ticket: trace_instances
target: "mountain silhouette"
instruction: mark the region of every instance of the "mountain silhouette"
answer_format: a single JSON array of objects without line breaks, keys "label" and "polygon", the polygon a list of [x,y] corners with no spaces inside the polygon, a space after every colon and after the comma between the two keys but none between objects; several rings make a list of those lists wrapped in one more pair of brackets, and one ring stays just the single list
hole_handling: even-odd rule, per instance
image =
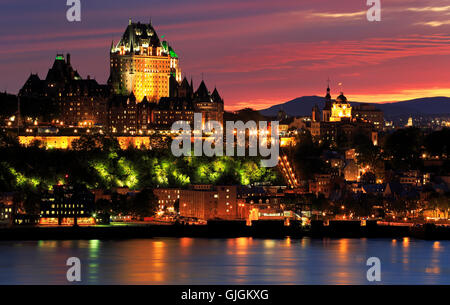
[{"label": "mountain silhouette", "polygon": [[[383,111],[386,118],[401,116],[435,115],[442,114],[450,114],[450,97],[428,97],[426,98],[420,98],[411,100],[388,103],[376,104],[378,103],[367,103],[375,105],[379,109]],[[325,102],[325,98],[317,96],[303,96],[281,104],[275,105],[266,109],[260,110],[260,113],[266,116],[276,116],[279,110],[283,110],[290,116],[310,116],[313,105],[318,105],[321,110],[324,106]],[[360,103],[358,102],[349,102],[353,105]]]}]

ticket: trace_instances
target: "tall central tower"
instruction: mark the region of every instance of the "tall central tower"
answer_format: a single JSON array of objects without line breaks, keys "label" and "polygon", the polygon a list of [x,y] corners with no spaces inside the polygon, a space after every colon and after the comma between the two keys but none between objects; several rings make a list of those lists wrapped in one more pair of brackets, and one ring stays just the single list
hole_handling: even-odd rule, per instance
[{"label": "tall central tower", "polygon": [[141,102],[145,96],[149,102],[157,102],[160,98],[169,96],[169,81],[171,74],[179,83],[181,80],[181,73],[178,56],[166,41],[161,41],[151,23],[148,24],[134,23],[130,19],[129,23],[120,41],[116,44],[112,43],[110,53],[110,77],[108,81],[112,87],[115,94],[128,95],[134,93],[137,102]]}]

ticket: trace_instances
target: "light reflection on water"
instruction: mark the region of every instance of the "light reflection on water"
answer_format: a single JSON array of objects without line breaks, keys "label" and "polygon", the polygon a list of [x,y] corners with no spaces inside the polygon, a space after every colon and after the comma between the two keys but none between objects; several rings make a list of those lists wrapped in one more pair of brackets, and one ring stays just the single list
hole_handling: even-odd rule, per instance
[{"label": "light reflection on water", "polygon": [[373,256],[380,258],[382,265],[382,284],[450,284],[450,241],[426,241],[410,239],[294,239],[261,239],[245,238],[223,239],[169,238],[156,238],[119,241],[86,240],[66,241],[30,241],[0,242],[0,284],[66,284],[67,258],[74,256],[80,258],[82,263],[82,283],[87,284],[295,284],[369,284],[366,279],[366,259]]}]

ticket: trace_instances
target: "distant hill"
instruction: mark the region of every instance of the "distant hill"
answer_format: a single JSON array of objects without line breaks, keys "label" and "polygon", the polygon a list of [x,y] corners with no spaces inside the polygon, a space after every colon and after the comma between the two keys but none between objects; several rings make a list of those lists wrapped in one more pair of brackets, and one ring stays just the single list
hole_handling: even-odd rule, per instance
[{"label": "distant hill", "polygon": [[311,115],[312,108],[317,104],[321,110],[324,106],[326,100],[322,97],[316,96],[304,96],[287,102],[282,104],[275,105],[269,108],[260,111],[261,114],[267,116],[276,116],[279,110],[284,110],[288,115],[293,116],[304,116]]},{"label": "distant hill", "polygon": [[420,115],[443,114],[450,114],[450,97],[431,97],[429,98],[422,98],[399,102],[393,103],[377,104],[376,106],[384,112],[386,117],[390,117],[406,115]]},{"label": "distant hill", "polygon": [[[382,110],[387,118],[402,116],[410,116],[438,114],[450,114],[450,97],[429,97],[391,103],[375,104],[378,109]],[[312,107],[317,104],[321,110],[324,106],[326,100],[322,97],[316,96],[304,96],[287,102],[282,104],[275,105],[269,108],[260,111],[260,113],[266,116],[276,116],[278,111],[282,108],[289,116],[306,116],[311,115]],[[357,102],[351,102],[352,105],[359,103]]]}]

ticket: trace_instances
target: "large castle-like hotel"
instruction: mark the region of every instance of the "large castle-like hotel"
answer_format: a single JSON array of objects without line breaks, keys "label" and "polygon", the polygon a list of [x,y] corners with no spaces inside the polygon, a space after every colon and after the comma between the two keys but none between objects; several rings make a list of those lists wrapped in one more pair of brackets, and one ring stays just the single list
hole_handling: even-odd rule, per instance
[{"label": "large castle-like hotel", "polygon": [[178,56],[167,41],[161,41],[151,23],[147,24],[133,23],[130,18],[129,24],[120,40],[117,44],[112,43],[110,53],[110,77],[108,82],[116,94],[128,94],[132,93],[135,95],[137,102],[141,102],[145,97],[150,102],[158,102],[160,98],[169,96],[169,77],[174,77],[176,81],[181,82],[181,73]]},{"label": "large castle-like hotel", "polygon": [[184,120],[192,123],[195,112],[202,113],[204,120],[215,120],[223,123],[224,102],[216,88],[210,93],[204,81],[194,90],[193,81],[182,78],[178,55],[168,42],[159,37],[151,23],[135,23],[130,20],[128,26],[117,44],[112,42],[110,50],[110,76],[106,85],[98,84],[96,80],[88,77],[84,80],[72,66],[70,55],[57,54],[56,58],[45,79],[40,79],[37,74],[31,74],[20,91],[18,96],[26,98],[51,99],[59,110],[57,122],[59,127],[75,128],[80,127],[101,128],[104,132],[119,135],[133,135],[146,134],[152,130],[168,130],[175,121]]}]

